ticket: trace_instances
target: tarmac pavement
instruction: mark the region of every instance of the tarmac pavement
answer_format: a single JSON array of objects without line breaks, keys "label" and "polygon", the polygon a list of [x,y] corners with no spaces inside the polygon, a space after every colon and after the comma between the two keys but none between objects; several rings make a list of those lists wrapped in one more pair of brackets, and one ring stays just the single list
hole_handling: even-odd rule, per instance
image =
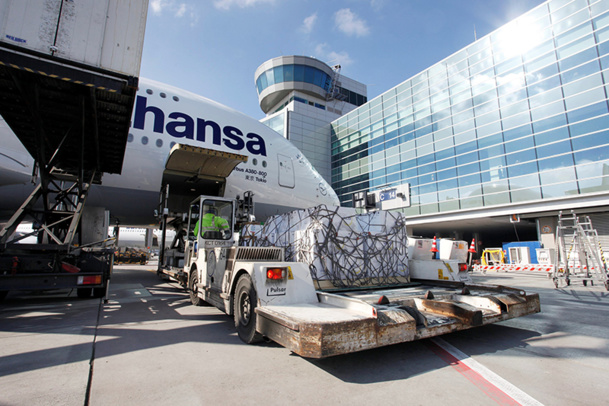
[{"label": "tarmac pavement", "polygon": [[307,360],[274,343],[246,345],[239,340],[231,318],[212,307],[193,307],[179,285],[159,280],[152,265],[116,265],[107,304],[97,299],[77,299],[75,292],[63,291],[41,294],[11,292],[0,308],[0,405],[139,405],[334,404],[484,405],[495,404],[591,405],[608,403],[609,394],[609,293],[601,286],[574,285],[556,289],[544,273],[475,274],[475,281],[517,287],[540,293],[542,313],[443,336],[439,339],[418,341],[320,360]]}]

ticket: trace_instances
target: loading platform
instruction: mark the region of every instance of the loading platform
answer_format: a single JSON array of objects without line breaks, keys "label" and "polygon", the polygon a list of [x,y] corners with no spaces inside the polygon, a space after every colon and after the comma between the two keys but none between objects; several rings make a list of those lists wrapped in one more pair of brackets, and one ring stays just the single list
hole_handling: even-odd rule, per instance
[{"label": "loading platform", "polygon": [[[103,241],[83,241],[81,222],[88,193],[92,185],[100,184],[104,173],[121,173],[137,86],[138,78],[80,64],[53,56],[22,49],[0,41],[0,114],[30,154],[35,160],[32,176],[35,189],[0,232],[0,300],[12,289],[29,289],[36,290],[77,287],[79,296],[102,296],[105,292],[111,272],[114,250]],[[19,244],[14,233],[21,222],[32,222],[39,244]]]}]

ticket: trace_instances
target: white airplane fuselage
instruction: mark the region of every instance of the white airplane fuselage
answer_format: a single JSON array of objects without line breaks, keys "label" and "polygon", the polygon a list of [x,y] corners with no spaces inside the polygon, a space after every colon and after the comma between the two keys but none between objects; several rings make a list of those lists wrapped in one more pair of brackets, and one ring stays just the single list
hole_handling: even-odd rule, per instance
[{"label": "white airplane fuselage", "polygon": [[[223,197],[235,198],[250,190],[254,193],[255,213],[258,220],[297,208],[306,208],[321,204],[339,206],[338,197],[330,186],[292,143],[260,122],[237,111],[187,91],[141,78],[133,112],[131,126],[121,174],[104,174],[101,185],[94,185],[90,190],[87,205],[107,208],[110,212],[113,223],[134,226],[147,226],[157,224],[154,213],[158,206],[163,172],[171,147],[177,143],[190,145],[249,156],[247,162],[240,163],[226,179]],[[3,120],[0,125],[0,214],[4,220],[18,208],[33,189],[31,181],[33,159]]]}]

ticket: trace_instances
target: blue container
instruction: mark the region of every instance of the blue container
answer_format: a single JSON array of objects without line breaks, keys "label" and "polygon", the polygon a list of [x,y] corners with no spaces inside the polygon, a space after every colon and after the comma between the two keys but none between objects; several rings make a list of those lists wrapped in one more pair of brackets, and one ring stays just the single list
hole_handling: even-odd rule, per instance
[{"label": "blue container", "polygon": [[538,264],[536,248],[542,248],[540,241],[525,241],[523,242],[516,242],[504,243],[502,247],[506,254],[506,263],[512,263],[510,256],[509,248],[516,247],[528,247],[530,254],[530,264]]}]

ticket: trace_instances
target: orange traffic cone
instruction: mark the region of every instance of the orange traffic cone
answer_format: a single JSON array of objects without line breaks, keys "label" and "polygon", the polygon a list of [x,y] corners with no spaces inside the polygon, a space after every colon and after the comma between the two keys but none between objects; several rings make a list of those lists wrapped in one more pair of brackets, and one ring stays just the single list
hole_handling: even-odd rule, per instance
[{"label": "orange traffic cone", "polygon": [[473,253],[477,252],[476,251],[475,246],[475,239],[472,239],[472,241],[468,250],[468,252]]},{"label": "orange traffic cone", "polygon": [[434,236],[431,249],[430,250],[431,252],[436,253],[438,252],[436,240],[436,236]]},{"label": "orange traffic cone", "polygon": [[473,258],[473,254],[476,253],[475,242],[475,238],[473,238],[469,248],[468,251],[468,271],[470,271],[472,270],[471,263]]}]

